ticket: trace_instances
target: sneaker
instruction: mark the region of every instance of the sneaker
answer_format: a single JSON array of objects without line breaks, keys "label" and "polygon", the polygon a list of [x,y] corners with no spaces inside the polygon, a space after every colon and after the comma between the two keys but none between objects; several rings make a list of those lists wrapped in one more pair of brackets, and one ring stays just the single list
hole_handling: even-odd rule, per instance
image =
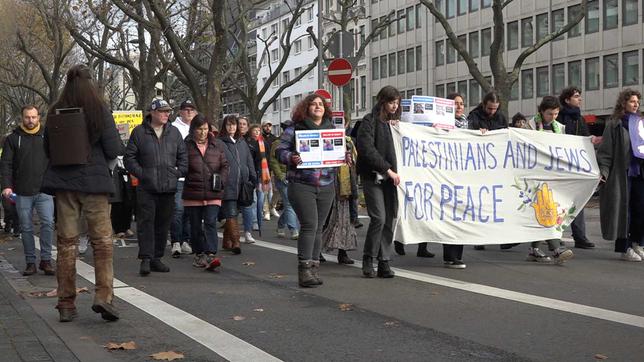
[{"label": "sneaker", "polygon": [[209,271],[214,271],[217,267],[221,266],[221,262],[219,258],[214,254],[211,254],[207,256],[207,265],[205,269]]},{"label": "sneaker", "polygon": [[271,217],[270,213],[264,213],[264,217],[262,218],[266,221],[270,221],[271,220],[270,215]]},{"label": "sneaker", "polygon": [[252,228],[253,231],[259,231],[259,227],[258,223],[254,222],[256,223],[253,223]]},{"label": "sneaker", "polygon": [[171,254],[173,258],[179,258],[181,254],[181,246],[179,242],[173,242],[172,245]]},{"label": "sneaker", "polygon": [[182,243],[181,244],[181,253],[184,254],[192,254],[193,251],[188,242],[184,242]]},{"label": "sneaker", "polygon": [[360,221],[356,219],[352,223],[353,227],[356,229],[360,228],[364,226]]},{"label": "sneaker", "polygon": [[244,237],[245,235],[245,243],[250,244],[255,243],[256,240],[253,237],[251,233],[252,232],[245,232]]},{"label": "sneaker", "polygon": [[285,230],[283,229],[278,228],[277,231],[277,236],[281,238],[285,238],[286,236]]},{"label": "sneaker", "polygon": [[291,235],[291,239],[294,240],[298,240],[299,238],[299,231],[297,230],[293,230]]},{"label": "sneaker", "polygon": [[454,260],[456,261],[445,261],[444,263],[444,267],[452,269],[464,269],[466,268],[466,264],[463,262],[459,260]]},{"label": "sneaker", "polygon": [[114,234],[113,238],[114,237],[116,239],[123,239],[125,236],[126,235],[125,232],[121,232]]},{"label": "sneaker", "polygon": [[129,229],[125,231],[125,236],[128,237],[132,237],[134,236],[134,232],[130,229]]},{"label": "sneaker", "polygon": [[632,249],[636,255],[637,253],[637,255],[644,260],[644,250],[642,247],[635,243],[632,244]]},{"label": "sneaker", "polygon": [[272,216],[276,217],[280,217],[280,215],[276,209],[275,208],[271,208],[270,212]]},{"label": "sneaker", "polygon": [[628,248],[627,252],[621,254],[621,259],[625,261],[637,262],[641,262],[642,261],[642,257],[641,257],[635,252],[633,248]]},{"label": "sneaker", "polygon": [[529,253],[526,259],[528,261],[535,261],[541,263],[549,263],[553,260],[539,249],[537,248],[531,248]]},{"label": "sneaker", "polygon": [[557,264],[562,264],[566,261],[574,257],[573,251],[565,247],[560,247],[555,250],[553,256]]},{"label": "sneaker", "polygon": [[85,254],[88,248],[88,237],[86,236],[81,236],[79,240],[78,251],[81,255]]},{"label": "sneaker", "polygon": [[192,265],[197,268],[205,268],[207,265],[208,264],[206,255],[202,253],[194,255],[193,263]]}]

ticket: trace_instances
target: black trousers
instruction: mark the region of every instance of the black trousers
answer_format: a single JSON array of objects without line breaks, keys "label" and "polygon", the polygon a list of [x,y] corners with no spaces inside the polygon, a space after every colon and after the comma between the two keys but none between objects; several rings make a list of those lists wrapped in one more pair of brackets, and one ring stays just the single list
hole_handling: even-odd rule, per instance
[{"label": "black trousers", "polygon": [[174,193],[164,193],[162,194],[150,193],[139,187],[137,190],[137,229],[139,248],[139,259],[158,259],[163,257],[170,225],[174,208]]},{"label": "black trousers", "polygon": [[443,244],[443,260],[446,261],[451,261],[462,260],[463,250],[464,249],[463,245],[459,245]]},{"label": "black trousers", "polygon": [[629,177],[629,187],[630,191],[629,196],[628,227],[628,238],[620,238],[615,241],[615,252],[625,253],[630,248],[632,243],[636,243],[641,246],[644,246],[644,176],[639,176],[637,177]]}]

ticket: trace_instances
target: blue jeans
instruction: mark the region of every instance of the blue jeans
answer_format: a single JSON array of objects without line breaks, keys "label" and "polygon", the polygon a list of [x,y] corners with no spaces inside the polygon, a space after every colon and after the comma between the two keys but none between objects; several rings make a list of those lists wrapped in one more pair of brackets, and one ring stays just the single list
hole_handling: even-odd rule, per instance
[{"label": "blue jeans", "polygon": [[204,206],[189,206],[184,209],[190,218],[191,232],[191,243],[193,250],[196,254],[205,253],[217,253],[218,246],[217,223],[217,218],[220,206],[216,205],[208,205]]},{"label": "blue jeans", "polygon": [[280,194],[282,200],[283,208],[282,213],[278,219],[277,228],[280,229],[287,227],[291,230],[298,230],[299,226],[296,214],[288,199],[288,184],[278,179],[274,182],[277,189]]},{"label": "blue jeans", "polygon": [[174,210],[170,233],[172,242],[184,242],[190,240],[190,224],[188,215],[184,213],[184,208],[182,198],[182,194],[184,186],[184,181],[177,181],[177,191],[174,198]]},{"label": "blue jeans", "polygon": [[33,222],[32,217],[34,208],[36,209],[40,222],[40,261],[50,261],[54,228],[54,205],[52,196],[42,193],[32,196],[25,196],[17,195],[16,202],[16,207],[20,224],[21,234],[25,257],[27,263],[36,263],[35,239],[33,233]]}]

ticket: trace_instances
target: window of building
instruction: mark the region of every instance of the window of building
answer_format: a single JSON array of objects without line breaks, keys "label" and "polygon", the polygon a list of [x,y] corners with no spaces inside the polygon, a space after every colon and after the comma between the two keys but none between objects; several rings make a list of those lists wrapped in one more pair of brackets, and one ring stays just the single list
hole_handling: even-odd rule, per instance
[{"label": "window of building", "polygon": [[294,70],[294,77],[295,77],[299,76],[302,72],[302,68],[300,67],[296,67]]},{"label": "window of building", "polygon": [[402,95],[406,94],[406,99],[411,99],[415,94],[415,90],[413,89],[411,89],[405,92],[401,92],[401,96]]},{"label": "window of building", "polygon": [[536,74],[537,96],[541,97],[549,95],[549,77],[548,66],[544,67],[540,67],[536,69]]},{"label": "window of building", "polygon": [[631,85],[635,85],[639,84],[639,50],[634,51],[626,52],[622,54],[622,77],[624,86]]},{"label": "window of building", "polygon": [[455,16],[456,12],[456,0],[446,0],[446,11],[445,13],[447,18],[452,18]]},{"label": "window of building", "polygon": [[435,87],[435,96],[443,98],[445,97],[445,85],[443,84],[437,84]]},{"label": "window of building", "polygon": [[395,76],[396,74],[396,53],[391,53],[388,55],[389,63],[389,76]]},{"label": "window of building", "polygon": [[624,26],[635,24],[638,22],[638,0],[624,0],[622,4],[622,15],[623,19],[622,22]]},{"label": "window of building", "polygon": [[313,21],[314,17],[313,16],[313,10],[312,8],[308,8],[306,12],[307,18],[307,22],[309,22]]},{"label": "window of building", "polygon": [[276,36],[278,35],[278,25],[279,24],[275,23],[271,25],[271,35]]},{"label": "window of building", "polygon": [[600,14],[599,7],[599,0],[588,0],[587,9],[587,13],[585,17],[585,33],[587,34],[594,33],[599,31],[599,18]]},{"label": "window of building", "polygon": [[300,16],[299,15],[296,19],[295,24],[294,22],[294,27],[299,27],[301,25],[302,21]]},{"label": "window of building", "polygon": [[[551,32],[556,32],[560,30],[564,27],[565,18],[564,13],[564,9],[557,9],[559,10],[555,10],[551,13],[552,21],[551,19],[552,28]],[[564,35],[563,34],[558,37],[554,40],[560,40],[564,39]]]},{"label": "window of building", "polygon": [[472,58],[476,58],[479,57],[479,49],[480,45],[479,40],[479,32],[478,31],[469,33],[469,48],[468,50],[469,54]]},{"label": "window of building", "polygon": [[422,46],[418,46],[414,49],[416,49],[416,71],[422,71],[422,58],[423,60],[422,51]]},{"label": "window of building", "polygon": [[309,36],[308,35],[307,40],[308,49],[313,49],[314,45],[313,37]]},{"label": "window of building", "polygon": [[290,80],[290,71],[287,70],[282,73],[283,83],[284,84],[288,83]]},{"label": "window of building", "polygon": [[506,42],[507,46],[507,50],[513,50],[518,48],[519,37],[518,22],[519,21],[512,21],[514,22],[509,22],[507,25],[507,30],[506,32],[507,36],[507,40]]},{"label": "window of building", "polygon": [[[376,31],[378,24],[378,19],[372,19],[371,22],[371,32],[375,34],[374,32]],[[375,35],[374,34],[373,41],[377,41],[379,38],[379,36]]]},{"label": "window of building", "polygon": [[548,35],[549,31],[548,24],[548,14],[544,13],[545,14],[540,14],[536,16],[536,18],[537,41],[538,41],[544,38]]},{"label": "window of building", "polygon": [[522,70],[521,75],[521,95],[522,99],[529,99],[534,98],[534,74],[533,69],[525,69],[527,70]]},{"label": "window of building", "polygon": [[[581,9],[581,5],[577,4],[579,5],[575,5],[568,7],[568,22],[570,22],[580,13]],[[583,23],[580,20],[580,22],[571,28],[568,32],[568,37],[570,38],[579,36],[581,33],[581,25],[579,24]]]},{"label": "window of building", "polygon": [[600,76],[599,61],[599,57],[591,58],[585,60],[585,82],[586,90],[598,90],[600,87],[600,82],[599,78]]},{"label": "window of building", "polygon": [[297,39],[299,40],[295,41],[294,46],[295,54],[297,54],[301,53],[302,49],[302,44],[301,39]]},{"label": "window of building", "polygon": [[267,29],[268,28],[263,28],[261,29],[262,39],[267,39],[268,34]]},{"label": "window of building", "polygon": [[396,32],[396,21],[393,21],[389,23],[388,30],[387,29],[389,38],[390,37],[395,36]]},{"label": "window of building", "polygon": [[445,14],[443,6],[443,0],[435,0],[435,6],[437,10],[443,14]]},{"label": "window of building", "polygon": [[611,55],[607,55],[603,57],[603,66],[604,84],[604,88],[613,88],[619,85],[618,75],[619,77],[618,60],[618,54],[613,54]]},{"label": "window of building", "polygon": [[388,73],[388,64],[387,66],[388,57],[387,55],[384,55],[380,56],[380,78],[383,79],[387,77]]},{"label": "window of building", "polygon": [[568,63],[568,85],[575,86],[581,89],[582,87],[582,74],[581,61],[573,61]]},{"label": "window of building", "polygon": [[405,10],[398,10],[397,13],[397,26],[398,34],[401,34],[405,32],[405,20],[404,16],[405,14]]},{"label": "window of building", "polygon": [[488,29],[482,29],[481,32],[481,55],[484,56],[489,56],[490,54],[491,49],[490,49],[492,41],[492,37],[491,28],[486,28]]},{"label": "window of building", "polygon": [[[380,33],[380,39],[386,39],[387,37],[387,28],[384,28]],[[385,24],[387,20],[387,17],[385,16],[381,16],[378,21],[378,24]]]},{"label": "window of building", "polygon": [[478,11],[480,3],[480,0],[469,0],[469,8],[470,12]]},{"label": "window of building", "polygon": [[415,7],[415,20],[416,28],[419,29],[422,27],[422,21],[421,17],[422,15],[421,4],[417,4]]},{"label": "window of building", "polygon": [[282,29],[283,32],[287,32],[290,27],[290,18],[285,18],[287,19],[283,19],[281,23]]},{"label": "window of building", "polygon": [[414,7],[410,7],[406,8],[406,30],[409,31],[413,30],[415,27],[415,22]]},{"label": "window of building", "polygon": [[464,81],[458,81],[457,86],[458,93],[459,93],[463,96],[464,104],[467,104],[468,96],[468,81],[466,80],[462,80]]},{"label": "window of building", "polygon": [[287,97],[283,98],[283,110],[287,110],[290,109],[290,97]]},{"label": "window of building", "polygon": [[451,64],[455,62],[456,58],[456,52],[449,39],[447,39],[446,42],[446,62],[447,64]]},{"label": "window of building", "polygon": [[360,25],[359,29],[360,39],[360,45],[365,43],[366,37],[366,30],[364,25]]},{"label": "window of building", "polygon": [[278,49],[274,49],[272,50],[271,51],[271,62],[277,62],[279,60],[278,53]]},{"label": "window of building", "polygon": [[552,86],[552,90],[553,94],[559,94],[564,88],[566,83],[565,80],[565,64],[561,63],[562,64],[556,64],[552,66],[552,81],[551,79]]},{"label": "window of building", "polygon": [[435,44],[435,65],[437,66],[441,66],[445,64],[445,41],[440,40],[442,41],[437,41]]},{"label": "window of building", "polygon": [[302,94],[298,94],[294,96],[294,102],[296,105],[300,103],[302,99]]},{"label": "window of building", "polygon": [[604,15],[603,22],[603,29],[606,30],[616,28],[618,25],[618,0],[603,0],[603,11]]},{"label": "window of building", "polygon": [[475,79],[471,79],[470,81],[469,79],[469,106],[476,106],[480,103],[481,99],[480,91],[480,87],[478,83]]},{"label": "window of building", "polygon": [[277,100],[272,103],[272,108],[273,112],[277,112],[279,109],[279,100]]},{"label": "window of building", "polygon": [[265,85],[267,82],[267,77],[263,77],[262,80],[262,85]]},{"label": "window of building", "polygon": [[451,83],[447,83],[446,88],[446,94],[448,95],[456,92],[456,82],[449,82]]},{"label": "window of building", "polygon": [[415,71],[415,48],[410,48],[405,52],[407,52],[406,57],[407,55],[407,72],[410,73]]},{"label": "window of building", "polygon": [[[518,79],[512,84],[511,89],[510,96],[510,100],[518,100],[519,98],[519,83]],[[508,76],[509,78],[510,74],[508,74]]]},{"label": "window of building", "polygon": [[[465,34],[458,36],[458,38],[457,38],[460,45],[466,49],[467,49],[467,35]],[[463,61],[463,59],[461,55],[457,53],[457,57],[458,61]]]},{"label": "window of building", "polygon": [[360,109],[365,109],[366,107],[366,82],[367,84],[366,76],[361,76],[360,79]]},{"label": "window of building", "polygon": [[486,8],[491,7],[492,1],[493,0],[482,0],[482,4],[481,6],[482,8]]},{"label": "window of building", "polygon": [[378,57],[374,57],[373,59],[372,57],[372,80],[378,80],[379,78],[380,70],[379,63],[379,59]]},{"label": "window of building", "polygon": [[423,94],[422,89],[423,88],[416,88],[415,94],[417,95],[421,95]]},{"label": "window of building", "polygon": [[533,18],[531,17],[529,18],[525,18],[521,20],[521,44],[522,48],[524,48],[532,46],[534,37]]},{"label": "window of building", "polygon": [[468,0],[458,0],[458,2],[457,11],[458,15],[463,15],[467,13],[468,7]]},{"label": "window of building", "polygon": [[403,50],[397,52],[397,66],[398,74],[400,75],[405,73],[406,66],[405,57],[405,51]]}]

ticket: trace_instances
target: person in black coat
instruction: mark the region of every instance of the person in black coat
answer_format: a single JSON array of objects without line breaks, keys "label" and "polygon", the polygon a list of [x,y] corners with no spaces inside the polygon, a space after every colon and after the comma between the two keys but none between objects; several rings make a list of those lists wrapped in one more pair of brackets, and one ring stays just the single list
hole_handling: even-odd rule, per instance
[{"label": "person in black coat", "polygon": [[[90,69],[84,64],[71,67],[67,73],[65,86],[58,100],[50,109],[48,115],[56,114],[59,109],[82,108],[87,128],[87,136],[91,149],[87,164],[57,166],[49,165],[43,179],[42,191],[55,194],[57,211],[57,288],[59,318],[61,322],[70,322],[77,314],[75,305],[76,291],[76,265],[77,245],[79,241],[79,220],[82,212],[87,220],[89,240],[92,244],[95,273],[96,290],[92,310],[100,314],[104,320],[115,321],[120,317],[112,303],[113,297],[113,256],[112,231],[109,210],[109,195],[115,191],[108,164],[113,163],[116,157],[123,154],[123,147],[113,118],[106,104],[102,101],[97,88],[93,83]],[[52,150],[65,150],[76,139],[67,139],[64,143],[56,144],[56,138],[49,139],[50,130],[48,124],[45,129],[44,140],[45,151],[50,155]]]},{"label": "person in black coat", "polygon": [[168,232],[172,217],[174,206],[174,195],[177,190],[178,179],[186,174],[188,165],[184,142],[178,129],[168,123],[169,114],[172,109],[166,101],[157,98],[150,104],[150,112],[145,118],[142,124],[138,126],[133,130],[127,146],[124,161],[126,169],[140,181],[137,190],[137,230],[139,246],[140,275],[145,276],[149,275],[150,271],[161,272],[169,272],[169,268],[161,260],[164,254]]},{"label": "person in black coat", "polygon": [[508,128],[508,121],[504,114],[498,110],[500,104],[500,100],[496,92],[493,91],[486,94],[480,104],[473,110],[469,113],[468,118],[469,129],[480,130],[483,132],[500,129]]}]

